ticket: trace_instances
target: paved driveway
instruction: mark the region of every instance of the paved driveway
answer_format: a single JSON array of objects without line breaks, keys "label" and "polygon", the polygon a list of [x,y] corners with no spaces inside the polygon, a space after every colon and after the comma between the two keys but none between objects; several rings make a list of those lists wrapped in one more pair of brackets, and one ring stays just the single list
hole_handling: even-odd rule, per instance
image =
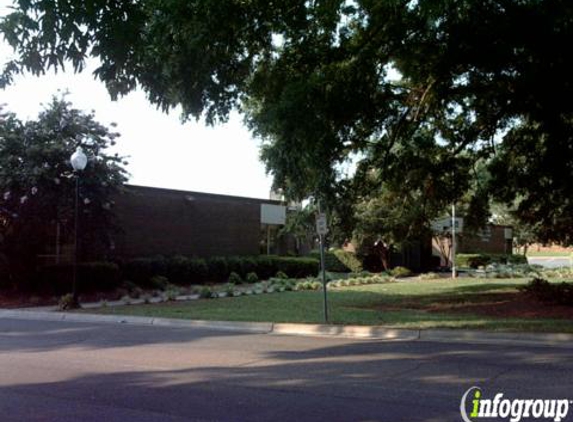
[{"label": "paved driveway", "polygon": [[571,267],[571,260],[567,257],[528,257],[528,263],[531,264],[541,265],[548,268]]},{"label": "paved driveway", "polygon": [[64,421],[105,422],[260,421],[380,421],[399,422],[460,421],[459,409],[461,395],[472,386],[480,386],[485,397],[500,391],[510,397],[533,398],[573,398],[573,349],[541,347],[513,347],[490,345],[466,345],[409,341],[391,342],[227,333],[198,329],[28,321],[0,319],[0,409],[2,422]]}]

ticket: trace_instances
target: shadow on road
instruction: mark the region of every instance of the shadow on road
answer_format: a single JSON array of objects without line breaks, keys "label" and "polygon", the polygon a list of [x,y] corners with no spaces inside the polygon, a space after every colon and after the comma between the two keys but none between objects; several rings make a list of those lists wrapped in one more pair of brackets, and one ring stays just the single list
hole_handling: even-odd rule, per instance
[{"label": "shadow on road", "polygon": [[[571,350],[562,349],[464,345],[451,345],[443,343],[361,341],[254,335],[240,335],[202,330],[80,324],[15,322],[11,325],[4,322],[0,326],[0,366],[4,370],[0,382],[0,407],[4,421],[46,421],[165,422],[189,420],[214,421],[359,421],[426,422],[459,420],[459,400],[464,391],[475,384],[483,387],[485,392],[501,391],[517,397],[553,398],[564,396],[573,390]],[[85,364],[74,369],[69,356],[85,359]]]}]

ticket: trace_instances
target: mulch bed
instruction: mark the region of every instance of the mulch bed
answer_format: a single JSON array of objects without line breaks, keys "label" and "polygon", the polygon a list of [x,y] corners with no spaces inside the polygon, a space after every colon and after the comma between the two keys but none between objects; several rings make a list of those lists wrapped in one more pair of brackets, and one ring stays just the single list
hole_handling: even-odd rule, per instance
[{"label": "mulch bed", "polygon": [[[0,309],[11,309],[31,307],[48,306],[58,305],[59,297],[55,297],[38,295],[12,292],[13,291],[0,291]],[[112,292],[106,293],[80,294],[80,302],[97,302],[103,300],[119,300],[122,293]]]},{"label": "mulch bed", "polygon": [[464,300],[458,297],[438,299],[428,304],[418,302],[404,303],[400,307],[392,306],[382,307],[386,310],[412,309],[438,313],[467,314],[486,316],[497,318],[524,318],[573,319],[573,307],[548,303],[540,301],[534,297],[520,292],[503,293],[476,295],[469,296]]}]

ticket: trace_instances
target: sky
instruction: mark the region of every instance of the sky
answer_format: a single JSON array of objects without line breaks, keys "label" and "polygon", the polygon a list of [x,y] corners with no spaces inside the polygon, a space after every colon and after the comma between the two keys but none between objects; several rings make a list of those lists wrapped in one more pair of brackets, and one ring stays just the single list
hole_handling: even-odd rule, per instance
[{"label": "sky", "polygon": [[[90,63],[87,69],[78,75],[71,72],[49,73],[44,76],[18,75],[11,87],[0,91],[0,104],[6,104],[6,109],[15,113],[23,120],[34,119],[55,93],[69,91],[68,100],[72,102],[74,107],[88,112],[94,109],[96,120],[103,124],[117,123],[117,131],[122,135],[113,151],[129,157],[127,169],[131,176],[128,183],[140,185],[259,198],[268,198],[272,181],[259,159],[259,141],[253,138],[244,126],[240,115],[233,113],[228,123],[210,127],[201,122],[194,121],[182,124],[177,111],[166,114],[149,104],[141,90],[135,91],[115,102],[111,100],[104,85],[94,79],[91,73],[95,67],[95,63]],[[0,66],[12,56],[12,49],[0,39]],[[8,0],[0,0],[0,17],[7,13],[7,6],[12,2]]]}]

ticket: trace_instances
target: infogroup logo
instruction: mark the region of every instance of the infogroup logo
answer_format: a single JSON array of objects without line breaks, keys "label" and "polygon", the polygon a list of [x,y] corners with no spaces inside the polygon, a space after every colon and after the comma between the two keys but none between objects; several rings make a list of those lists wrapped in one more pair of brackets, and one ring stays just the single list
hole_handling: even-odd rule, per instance
[{"label": "infogroup logo", "polygon": [[555,422],[559,422],[566,418],[571,404],[573,404],[573,400],[563,399],[505,399],[503,393],[496,393],[491,400],[484,397],[482,391],[479,387],[473,386],[466,391],[462,397],[460,405],[460,412],[464,422],[474,422],[482,418],[497,418],[501,420],[508,420],[511,422],[519,422],[523,419],[540,419],[551,420]]}]

